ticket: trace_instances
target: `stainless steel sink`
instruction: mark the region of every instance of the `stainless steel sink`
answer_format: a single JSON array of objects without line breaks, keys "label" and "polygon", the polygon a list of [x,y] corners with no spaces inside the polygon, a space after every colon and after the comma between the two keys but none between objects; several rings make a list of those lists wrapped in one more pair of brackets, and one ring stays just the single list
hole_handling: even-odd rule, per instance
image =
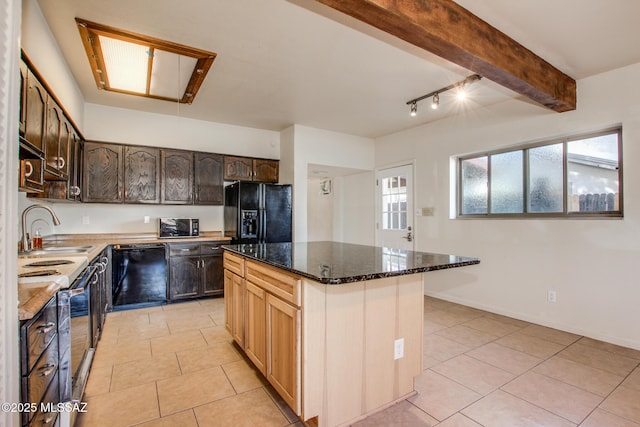
[{"label": "stainless steel sink", "polygon": [[95,247],[91,245],[87,245],[85,246],[52,246],[44,247],[40,249],[34,250],[30,252],[21,253],[21,255],[26,255],[35,256],[39,255],[68,254],[77,254],[88,253]]}]

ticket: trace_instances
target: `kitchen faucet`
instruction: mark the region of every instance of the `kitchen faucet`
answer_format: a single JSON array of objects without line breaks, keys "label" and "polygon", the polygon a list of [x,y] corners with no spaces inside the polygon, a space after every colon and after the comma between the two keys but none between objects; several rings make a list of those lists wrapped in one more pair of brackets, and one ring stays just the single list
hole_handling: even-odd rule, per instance
[{"label": "kitchen faucet", "polygon": [[28,207],[23,211],[22,216],[22,240],[21,238],[22,246],[22,251],[26,252],[30,252],[31,250],[28,237],[27,236],[27,224],[26,220],[28,212],[36,208],[41,208],[47,210],[51,214],[53,221],[53,225],[59,225],[60,221],[54,211],[50,207],[43,205],[35,204]]}]

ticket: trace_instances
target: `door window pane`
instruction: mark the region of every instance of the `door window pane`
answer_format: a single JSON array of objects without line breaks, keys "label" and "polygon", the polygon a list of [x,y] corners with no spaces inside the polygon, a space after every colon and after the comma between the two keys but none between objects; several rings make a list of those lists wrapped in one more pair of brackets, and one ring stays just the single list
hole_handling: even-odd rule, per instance
[{"label": "door window pane", "polygon": [[567,142],[568,180],[567,203],[569,212],[594,212],[619,211],[619,149],[618,133]]},{"label": "door window pane", "polygon": [[488,157],[485,156],[461,161],[462,183],[462,214],[487,214],[488,188]]},{"label": "door window pane", "polygon": [[523,190],[523,151],[515,151],[497,154],[491,156],[491,213],[522,213],[524,205]]},{"label": "door window pane", "polygon": [[528,212],[563,212],[563,143],[528,149],[529,159],[529,183],[528,181],[529,195]]},{"label": "door window pane", "polygon": [[406,177],[402,176],[395,176],[382,179],[382,228],[385,230],[405,230],[407,227],[407,185]]}]

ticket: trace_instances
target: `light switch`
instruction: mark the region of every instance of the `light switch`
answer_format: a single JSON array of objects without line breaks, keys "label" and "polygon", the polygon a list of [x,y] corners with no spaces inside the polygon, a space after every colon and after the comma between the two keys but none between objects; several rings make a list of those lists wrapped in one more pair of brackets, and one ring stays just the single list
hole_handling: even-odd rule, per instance
[{"label": "light switch", "polygon": [[83,225],[87,225],[90,224],[90,217],[87,215],[83,215],[82,218],[82,223]]},{"label": "light switch", "polygon": [[434,214],[434,208],[432,207],[424,207],[426,208],[422,208],[422,216],[433,216]]},{"label": "light switch", "polygon": [[147,224],[150,222],[150,217],[148,216],[144,216],[144,223]]}]

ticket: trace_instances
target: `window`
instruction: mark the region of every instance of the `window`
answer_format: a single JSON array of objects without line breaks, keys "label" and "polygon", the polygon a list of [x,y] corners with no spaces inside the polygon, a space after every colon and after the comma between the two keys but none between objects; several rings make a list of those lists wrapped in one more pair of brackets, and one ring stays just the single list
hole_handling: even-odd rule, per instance
[{"label": "window", "polygon": [[589,216],[622,217],[622,155],[621,128],[616,128],[598,133],[524,145],[515,149],[493,151],[458,158],[458,217],[574,217]]},{"label": "window", "polygon": [[382,230],[405,230],[407,227],[407,184],[405,176],[395,176],[382,179]]}]

